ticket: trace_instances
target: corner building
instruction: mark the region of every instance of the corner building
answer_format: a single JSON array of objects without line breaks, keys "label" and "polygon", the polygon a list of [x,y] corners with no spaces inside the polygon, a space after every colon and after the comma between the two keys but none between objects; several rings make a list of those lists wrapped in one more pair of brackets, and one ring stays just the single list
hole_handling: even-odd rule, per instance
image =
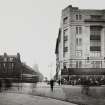
[{"label": "corner building", "polygon": [[72,74],[73,75],[90,76],[97,76],[99,75],[104,76],[105,70],[105,10],[86,9],[80,9],[77,7],[72,7],[71,5],[66,8],[62,10],[62,13],[60,25],[58,36],[56,43],[56,47],[55,51],[56,57],[56,79],[65,79],[65,81],[69,81]]}]

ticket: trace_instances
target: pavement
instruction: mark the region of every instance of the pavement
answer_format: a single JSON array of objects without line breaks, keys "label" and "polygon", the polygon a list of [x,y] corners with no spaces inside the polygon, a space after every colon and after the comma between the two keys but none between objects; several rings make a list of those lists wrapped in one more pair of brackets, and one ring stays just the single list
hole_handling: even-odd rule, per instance
[{"label": "pavement", "polygon": [[105,105],[105,86],[95,87],[91,87],[89,91],[89,94],[88,95],[81,93],[82,88],[81,86],[77,86],[63,85],[62,86],[56,85],[54,87],[54,91],[52,92],[50,88],[50,86],[45,83],[38,83],[37,85],[29,84],[26,83],[24,84],[21,85],[21,84],[18,86],[23,88],[14,87],[9,91],[7,92],[12,92],[13,94],[13,92],[17,93],[26,94],[34,96],[39,96],[48,98],[52,98],[57,100],[61,100],[76,104],[81,105]]},{"label": "pavement", "polygon": [[74,105],[74,104],[67,102],[62,101],[54,99],[42,97],[29,95],[28,94],[24,94],[12,93],[8,93],[2,92],[4,93],[0,93],[0,105]]},{"label": "pavement", "polygon": [[39,84],[38,83],[37,88],[34,88],[32,94],[41,96],[53,98],[66,101],[80,105],[105,105],[105,86],[94,87],[90,87],[88,93],[88,95],[81,93],[81,92],[83,88],[82,86],[78,86],[64,85],[61,86],[57,85],[54,86],[54,91],[52,92],[49,85],[43,85]]},{"label": "pavement", "polygon": [[64,91],[63,92],[63,88],[60,88],[62,87],[58,85],[54,86],[53,93],[51,90],[49,85],[44,85],[38,84],[36,88],[34,88],[32,94],[39,95],[39,96],[43,96],[53,98],[62,100],[66,100],[66,95]]},{"label": "pavement", "polygon": [[[82,87],[80,86],[71,86],[67,87],[69,86],[65,87],[67,86],[63,87],[63,90],[66,95],[66,100],[73,103],[77,103],[81,105],[105,105],[105,96],[104,92],[105,88],[105,87],[90,87],[88,94],[88,95],[81,93]],[[103,93],[101,92],[102,90],[103,92]],[[102,95],[100,94],[102,93]],[[103,95],[104,93],[104,96]]]}]

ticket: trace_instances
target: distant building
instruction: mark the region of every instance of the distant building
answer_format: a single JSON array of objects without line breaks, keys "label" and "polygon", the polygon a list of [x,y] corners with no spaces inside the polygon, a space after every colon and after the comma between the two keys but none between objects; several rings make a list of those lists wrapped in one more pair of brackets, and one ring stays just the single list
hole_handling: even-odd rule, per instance
[{"label": "distant building", "polygon": [[21,64],[20,55],[18,52],[17,55],[7,55],[7,53],[4,53],[4,55],[0,55],[0,78],[6,78],[15,77],[20,75]]},{"label": "distant building", "polygon": [[104,75],[105,71],[105,29],[105,10],[86,9],[80,9],[77,7],[72,7],[71,5],[66,8],[62,10],[62,13],[60,26],[58,36],[56,43],[56,47],[55,51],[56,57],[56,79],[64,78],[68,78],[68,81],[71,75],[99,75]]},{"label": "distant building", "polygon": [[20,55],[18,52],[17,55],[7,55],[7,53],[4,53],[4,55],[0,55],[0,79],[5,79],[6,78],[14,80],[19,80],[20,81],[21,79],[21,82],[24,78],[24,81],[28,80],[26,81],[31,81],[31,82],[35,81],[35,79],[39,80],[37,79],[38,77],[37,72],[35,72],[32,68],[25,64],[21,62]]}]

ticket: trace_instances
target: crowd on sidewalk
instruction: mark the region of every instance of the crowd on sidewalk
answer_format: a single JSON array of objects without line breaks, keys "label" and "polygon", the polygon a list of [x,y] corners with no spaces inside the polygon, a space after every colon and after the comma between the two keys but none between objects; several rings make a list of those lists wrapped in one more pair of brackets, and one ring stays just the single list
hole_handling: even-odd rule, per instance
[{"label": "crowd on sidewalk", "polygon": [[96,76],[90,76],[92,75],[88,76],[74,76],[76,75],[72,76],[69,78],[66,77],[66,78],[61,79],[61,83],[63,84],[70,85],[81,85],[88,84],[90,86],[96,86],[105,85],[105,76],[100,76],[102,75]]},{"label": "crowd on sidewalk", "polygon": [[9,79],[5,79],[7,78],[3,79],[0,79],[0,92],[10,89],[12,86],[12,81]]}]

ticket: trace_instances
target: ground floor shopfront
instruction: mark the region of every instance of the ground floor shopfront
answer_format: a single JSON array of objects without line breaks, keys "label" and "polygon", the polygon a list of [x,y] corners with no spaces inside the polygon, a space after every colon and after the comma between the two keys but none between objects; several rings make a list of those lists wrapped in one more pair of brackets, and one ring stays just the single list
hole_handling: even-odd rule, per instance
[{"label": "ground floor shopfront", "polygon": [[105,85],[105,68],[69,68],[67,69],[65,71],[65,69],[61,71],[61,80],[62,84],[66,84],[77,85],[82,85],[86,84],[91,85]]}]

